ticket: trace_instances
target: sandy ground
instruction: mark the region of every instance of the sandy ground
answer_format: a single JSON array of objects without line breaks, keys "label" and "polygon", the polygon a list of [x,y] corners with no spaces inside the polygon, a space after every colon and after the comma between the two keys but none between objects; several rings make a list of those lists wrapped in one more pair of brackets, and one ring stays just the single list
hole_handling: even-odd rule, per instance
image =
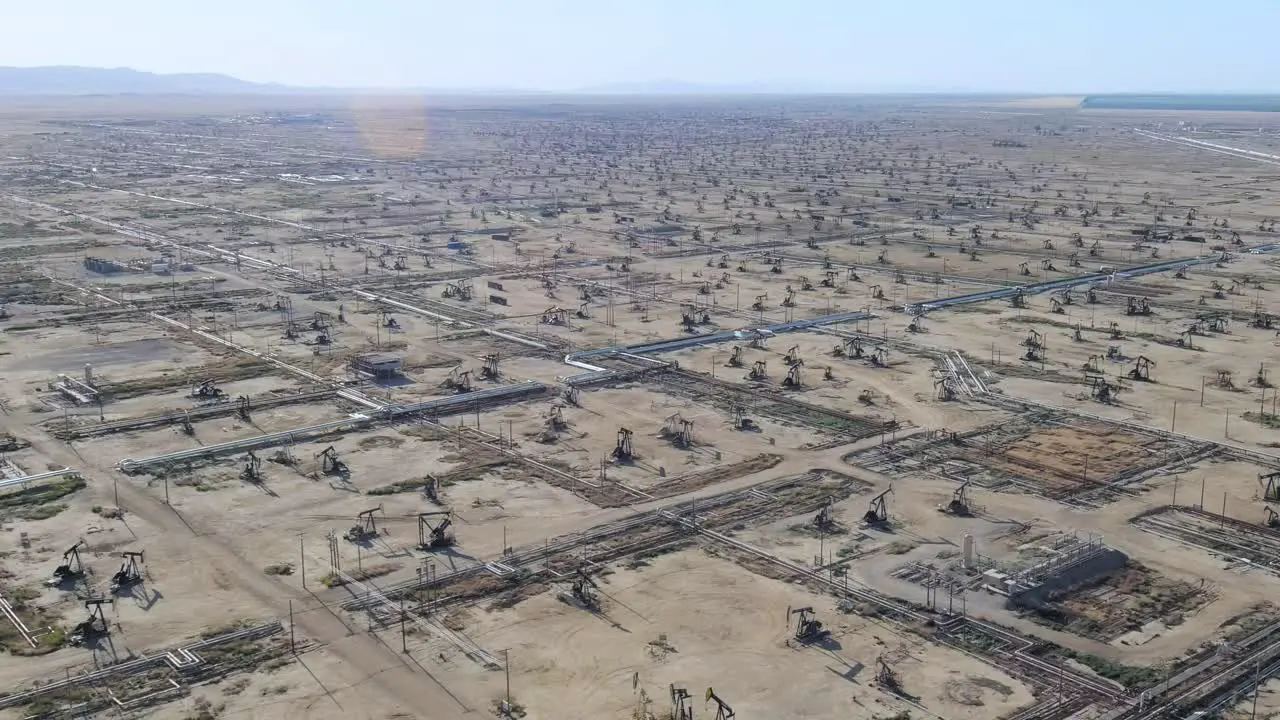
[{"label": "sandy ground", "polygon": [[[376,509],[380,535],[367,544],[336,543],[343,570],[376,570],[379,585],[481,564],[650,509],[819,469],[850,473],[867,487],[833,507],[839,532],[813,533],[809,513],[733,528],[734,536],[798,565],[847,563],[850,580],[918,604],[924,587],[891,574],[910,562],[950,566],[967,534],[991,561],[1016,565],[1060,532],[1099,537],[1166,581],[1207,582],[1214,598],[1173,626],[1154,622],[1110,644],[1051,629],[1010,612],[1001,596],[971,590],[959,601],[966,612],[1081,652],[1139,666],[1167,662],[1220,635],[1223,623],[1275,594],[1277,579],[1143,531],[1129,520],[1175,500],[1250,522],[1262,520],[1259,477],[1280,459],[1178,462],[1089,510],[1013,488],[973,488],[971,518],[938,513],[959,483],[937,472],[875,472],[855,454],[906,434],[1017,426],[1022,414],[968,398],[939,399],[939,355],[959,351],[996,393],[1271,454],[1276,449],[1275,330],[1250,326],[1256,312],[1274,312],[1277,266],[1269,254],[1097,285],[1095,304],[1078,287],[1059,313],[1045,294],[1016,309],[999,300],[926,314],[910,332],[906,304],[1162,259],[1192,259],[1217,247],[1274,243],[1272,177],[1247,160],[1156,144],[1127,131],[1171,116],[1071,112],[1070,97],[988,107],[894,109],[795,105],[783,125],[763,125],[753,108],[735,128],[699,111],[602,108],[589,119],[453,107],[417,137],[421,107],[313,105],[323,124],[272,119],[231,100],[184,109],[94,103],[57,110],[59,119],[114,112],[109,131],[68,128],[54,160],[70,182],[50,186],[24,157],[53,158],[32,116],[7,111],[0,167],[12,181],[0,201],[0,259],[8,317],[0,334],[0,429],[27,443],[6,455],[22,473],[74,466],[87,482],[44,520],[1,515],[0,593],[25,595],[54,621],[71,626],[84,612],[74,595],[40,587],[64,549],[83,537],[95,588],[114,572],[121,550],[146,550],[146,583],[110,608],[115,657],[177,648],[210,628],[298,616],[299,660],[235,674],[140,714],[162,717],[393,717],[485,715],[502,693],[502,673],[481,670],[440,641],[415,634],[405,657],[394,628],[370,633],[365,618],[336,609],[353,591],[318,584],[330,565],[326,532],[345,533],[361,511]],[[648,697],[660,717],[673,682],[700,698],[709,685],[743,716],[1001,717],[1034,701],[1026,685],[985,663],[835,607],[831,600],[692,548],[603,571],[604,618],[559,601],[555,586],[502,610],[481,602],[450,618],[485,649],[510,652],[512,692],[533,717],[629,717]],[[266,462],[261,484],[244,482],[239,454],[155,477],[122,475],[116,463],[326,422],[361,409],[354,401],[313,401],[193,422],[192,437],[171,426],[62,441],[58,429],[192,408],[191,385],[212,378],[231,396],[301,392],[336,383],[387,404],[449,396],[445,381],[468,369],[477,390],[534,379],[553,387],[546,395],[432,423],[383,423],[291,446],[296,465]],[[1030,431],[1007,447],[972,447],[968,463],[987,469],[1041,467],[1045,486],[1070,486],[1077,474],[1114,474],[1166,452],[1149,437],[1084,419]],[[561,394],[569,352],[755,327],[865,309],[871,319],[772,337],[759,349],[740,339],[652,356],[707,379],[680,387],[653,377],[584,388],[573,405]],[[41,657],[0,656],[0,688],[22,687],[111,659],[111,649],[62,648]],[[868,423],[898,420],[900,430],[855,441],[778,398],[851,414]],[[83,378],[86,363],[108,398],[102,407],[65,407],[47,388],[60,372]],[[826,647],[788,647],[783,613],[810,604],[833,632]],[[452,509],[458,545],[445,552],[417,550],[417,513]],[[403,377],[376,385],[353,373],[349,361],[371,351],[403,358]],[[710,381],[735,383],[752,402],[755,431],[734,430],[731,403]],[[1230,145],[1260,119],[1212,113],[1205,132]],[[875,687],[876,658],[889,657],[914,705]],[[869,499],[892,486],[889,528],[862,527]],[[1085,364],[1121,389],[1112,405],[1090,399]],[[856,335],[869,353],[884,347],[885,367],[831,353]],[[598,163],[599,134],[647,140]],[[634,462],[608,462],[622,427],[634,431]],[[605,479],[629,488],[622,501],[596,503],[603,459]],[[694,446],[680,447],[662,434],[681,419],[693,422]],[[112,276],[86,270],[87,255],[136,265]],[[322,474],[317,454],[332,445],[348,473]],[[791,347],[803,361],[800,388],[783,389]],[[565,137],[567,151],[527,150],[529,137]],[[418,487],[429,475],[446,479],[437,506]],[[1138,242],[1152,221],[1174,235],[1170,242]],[[1154,360],[1149,383],[1128,376],[1138,356]],[[484,355],[500,355],[499,378],[478,378]],[[197,110],[224,119],[226,132],[191,123]],[[150,271],[166,251],[180,268],[171,276]],[[1040,357],[1023,360],[1033,329],[1044,342]],[[199,337],[146,313],[154,311],[205,333]],[[767,378],[744,378],[755,361],[766,362]],[[743,367],[727,366],[732,346],[743,346]],[[1145,297],[1152,312],[1128,313]]]}]

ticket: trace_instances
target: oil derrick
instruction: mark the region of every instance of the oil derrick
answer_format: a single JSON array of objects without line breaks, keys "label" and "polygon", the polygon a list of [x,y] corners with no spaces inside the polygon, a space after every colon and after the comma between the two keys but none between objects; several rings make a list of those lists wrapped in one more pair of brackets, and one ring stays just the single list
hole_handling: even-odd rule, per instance
[{"label": "oil derrick", "polygon": [[690,693],[683,687],[678,687],[673,684],[670,687],[670,695],[672,708],[670,714],[671,720],[693,720],[692,703]]},{"label": "oil derrick", "polygon": [[451,510],[419,513],[417,517],[418,521],[418,550],[429,550],[451,546],[456,543],[456,538],[452,530],[453,523]]},{"label": "oil derrick", "polygon": [[732,349],[731,354],[726,364],[731,367],[740,367],[743,363],[743,352],[741,346],[733,346]]},{"label": "oil derrick", "polygon": [[795,389],[802,387],[802,382],[801,369],[804,364],[802,360],[797,360],[789,365],[787,376],[782,381],[783,386]]},{"label": "oil derrick", "polygon": [[109,625],[101,605],[113,603],[115,599],[104,597],[90,597],[85,599],[84,606],[89,612],[88,618],[75,626],[68,635],[68,642],[74,646],[79,646],[109,634]]},{"label": "oil derrick", "polygon": [[64,585],[74,583],[84,576],[85,571],[79,553],[79,549],[86,542],[82,539],[62,554],[62,563],[57,566],[45,584],[50,587],[60,587]]},{"label": "oil derrick", "polygon": [[1127,298],[1126,315],[1132,316],[1137,315],[1150,315],[1152,312],[1147,298],[1138,298],[1131,296]]},{"label": "oil derrick", "polygon": [[758,311],[762,311],[766,310],[767,294],[761,294],[756,296],[751,308],[752,309]]},{"label": "oil derrick", "polygon": [[1129,377],[1136,381],[1151,382],[1150,369],[1155,366],[1155,362],[1144,356],[1139,356],[1135,361],[1134,365],[1129,372]]},{"label": "oil derrick", "polygon": [[495,353],[493,354],[487,354],[483,356],[483,365],[480,371],[480,375],[481,379],[495,381],[499,379],[499,355]]},{"label": "oil derrick", "polygon": [[631,461],[634,457],[632,440],[633,432],[626,428],[619,428],[615,446],[611,454],[612,459],[616,461]]},{"label": "oil derrick", "polygon": [[1042,349],[1045,345],[1045,339],[1043,335],[1034,329],[1030,329],[1027,336],[1024,340],[1022,344],[1026,347],[1036,350]]},{"label": "oil derrick", "polygon": [[339,457],[338,452],[335,447],[331,445],[316,454],[321,473],[328,475],[345,475],[349,473],[349,468]]},{"label": "oil derrick", "polygon": [[732,720],[735,716],[735,712],[725,701],[715,694],[712,688],[708,687],[705,696],[705,701],[709,703],[714,702],[717,708],[715,720]]},{"label": "oil derrick", "polygon": [[816,619],[813,608],[808,606],[799,608],[787,608],[787,620],[789,625],[792,617],[797,618],[792,637],[797,641],[803,643],[809,643],[820,639],[830,634],[823,626],[822,622]]},{"label": "oil derrick", "polygon": [[263,478],[261,467],[261,460],[251,449],[246,455],[241,474],[242,479],[248,482],[257,484],[261,482]]},{"label": "oil derrick", "polygon": [[761,360],[757,360],[752,367],[748,374],[748,379],[755,380],[763,380],[767,378],[767,365],[765,361]]},{"label": "oil derrick", "polygon": [[883,492],[875,496],[870,502],[869,508],[864,515],[863,519],[866,524],[875,525],[888,523],[889,518],[887,497],[894,492],[891,486]]},{"label": "oil derrick", "polygon": [[383,508],[381,504],[377,507],[362,511],[357,516],[356,524],[351,527],[343,537],[349,542],[358,543],[377,537],[379,533],[376,521],[375,513],[383,512]]},{"label": "oil derrick", "polygon": [[791,285],[787,285],[785,288],[786,295],[781,303],[785,307],[795,307],[795,302],[796,292]]},{"label": "oil derrick", "polygon": [[1259,483],[1264,485],[1263,500],[1269,502],[1280,502],[1280,471],[1259,475]]},{"label": "oil derrick", "polygon": [[126,551],[121,553],[123,561],[121,567],[111,578],[110,592],[113,594],[137,584],[142,581],[141,565],[144,553],[140,551]]}]

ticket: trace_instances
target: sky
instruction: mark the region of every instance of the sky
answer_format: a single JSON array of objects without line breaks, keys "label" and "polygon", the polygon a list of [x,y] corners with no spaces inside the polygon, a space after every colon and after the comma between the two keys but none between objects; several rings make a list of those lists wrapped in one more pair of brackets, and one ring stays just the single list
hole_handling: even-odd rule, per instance
[{"label": "sky", "polygon": [[249,0],[8,0],[0,10],[0,66],[74,65],[131,68],[159,73],[216,72],[252,81],[302,86],[570,91],[612,84],[675,81],[730,88],[811,92],[1280,92],[1280,54],[1274,32],[1280,25],[1280,0],[887,0]]}]

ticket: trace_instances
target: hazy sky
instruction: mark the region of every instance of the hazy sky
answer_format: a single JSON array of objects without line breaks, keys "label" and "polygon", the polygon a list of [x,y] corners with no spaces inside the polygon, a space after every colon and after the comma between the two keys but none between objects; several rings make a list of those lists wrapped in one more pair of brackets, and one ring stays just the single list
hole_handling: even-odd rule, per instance
[{"label": "hazy sky", "polygon": [[8,0],[0,10],[0,65],[79,65],[133,68],[158,72],[222,72],[245,79],[298,85],[573,89],[600,84],[668,79],[718,85],[787,86],[795,90],[1132,91],[1280,91],[1280,0],[814,0],[99,0]]}]

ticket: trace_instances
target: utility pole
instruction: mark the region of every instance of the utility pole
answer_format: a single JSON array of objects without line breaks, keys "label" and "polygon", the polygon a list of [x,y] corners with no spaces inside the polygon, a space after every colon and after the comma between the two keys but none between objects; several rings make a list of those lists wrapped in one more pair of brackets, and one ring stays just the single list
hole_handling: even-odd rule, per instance
[{"label": "utility pole", "polygon": [[305,558],[303,541],[303,537],[301,534],[299,537],[300,565],[300,571],[302,587],[306,589]]}]

